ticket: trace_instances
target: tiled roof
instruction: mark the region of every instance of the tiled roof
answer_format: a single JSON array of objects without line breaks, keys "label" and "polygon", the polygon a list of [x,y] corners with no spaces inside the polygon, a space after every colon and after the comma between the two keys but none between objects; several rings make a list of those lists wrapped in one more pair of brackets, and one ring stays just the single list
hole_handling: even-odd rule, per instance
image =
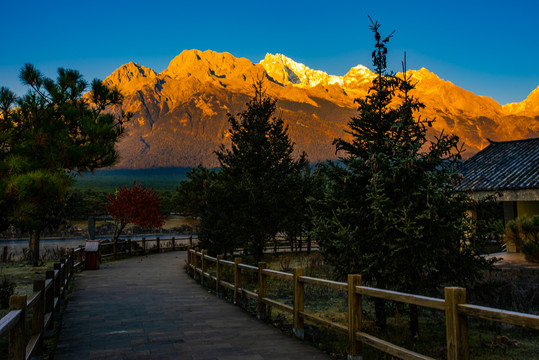
[{"label": "tiled roof", "polygon": [[539,189],[539,138],[500,142],[494,142],[489,140],[491,144],[465,162],[460,170],[464,176],[457,190],[491,191],[504,190],[514,190]]}]

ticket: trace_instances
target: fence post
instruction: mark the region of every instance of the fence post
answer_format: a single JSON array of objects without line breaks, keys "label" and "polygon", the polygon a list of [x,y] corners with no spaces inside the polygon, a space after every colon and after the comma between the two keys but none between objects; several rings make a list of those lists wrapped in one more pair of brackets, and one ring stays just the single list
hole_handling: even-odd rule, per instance
[{"label": "fence post", "polygon": [[235,258],[234,261],[234,291],[233,298],[234,304],[237,304],[238,300],[239,289],[241,286],[241,268],[238,266],[241,262],[241,258]]},{"label": "fence post", "polygon": [[73,248],[71,248],[70,251],[70,255],[69,260],[70,264],[69,269],[69,279],[71,280],[72,277],[74,273],[75,254],[75,249]]},{"label": "fence post", "polygon": [[264,262],[259,262],[258,267],[258,277],[259,283],[258,290],[257,315],[258,319],[265,320],[266,316],[266,306],[262,299],[266,297],[266,276],[263,271],[268,265]]},{"label": "fence post", "polygon": [[77,262],[81,264],[82,264],[83,258],[83,254],[82,245],[79,245],[79,251],[77,253]]},{"label": "fence post", "polygon": [[457,287],[445,287],[445,292],[446,330],[448,360],[469,360],[468,334],[467,317],[458,313],[458,304],[462,304],[466,303],[466,289]]},{"label": "fence post", "polygon": [[198,269],[198,254],[197,254],[200,250],[197,246],[195,249],[194,255],[193,253],[194,259],[194,279],[197,280],[198,272],[197,267]]},{"label": "fence post", "polygon": [[222,275],[222,266],[220,262],[223,258],[223,257],[222,253],[221,255],[217,255],[216,268],[216,293],[218,297],[222,297],[222,293],[220,291],[220,283]]},{"label": "fence post", "polygon": [[113,255],[114,259],[117,259],[117,239],[115,238],[113,242]]},{"label": "fence post", "polygon": [[193,245],[192,236],[189,236],[189,246],[192,247],[193,247]]},{"label": "fence post", "polygon": [[132,242],[131,239],[128,239],[127,242],[128,251],[127,252],[129,257],[131,257]]},{"label": "fence post", "polygon": [[191,258],[191,247],[189,246],[187,246],[187,271],[188,275],[191,275],[191,267],[192,263]]},{"label": "fence post", "polygon": [[171,242],[172,247],[172,251],[175,251],[175,237],[172,237]]},{"label": "fence post", "polygon": [[2,261],[4,263],[8,262],[7,261],[8,255],[8,246],[4,246],[3,248]]},{"label": "fence post", "polygon": [[160,238],[158,237],[156,237],[157,253],[160,253]]},{"label": "fence post", "polygon": [[355,293],[355,287],[362,285],[362,279],[361,275],[349,274],[348,277],[348,326],[349,330],[348,347],[348,359],[353,360],[362,360],[362,343],[356,339],[355,333],[361,331],[362,315],[362,295]]},{"label": "fence post", "polygon": [[206,261],[205,257],[207,253],[207,250],[202,250],[201,253],[201,285],[204,286],[205,277],[206,265]]},{"label": "fence post", "polygon": [[9,341],[9,360],[24,360],[26,356],[26,341],[25,337],[26,327],[26,307],[27,299],[26,295],[12,295],[9,300],[9,306],[10,310],[21,310],[21,316],[19,320],[14,327],[10,330]]},{"label": "fence post", "polygon": [[304,320],[300,313],[304,311],[304,284],[299,281],[299,277],[303,276],[304,272],[304,268],[294,268],[293,278],[294,282],[294,296],[293,319],[293,329],[295,336],[303,340],[304,338]]},{"label": "fence post", "polygon": [[54,323],[54,314],[55,310],[54,305],[54,301],[56,288],[55,281],[55,272],[52,270],[48,270],[46,273],[46,280],[51,279],[51,283],[48,290],[46,290],[45,297],[45,313],[51,313],[51,318],[49,324],[49,328],[52,328]]},{"label": "fence post", "polygon": [[65,295],[67,291],[68,286],[67,285],[69,278],[69,257],[65,257],[63,261],[63,279],[62,283],[63,287],[62,297],[65,297]]},{"label": "fence post", "polygon": [[146,240],[144,236],[142,239],[142,255],[145,255],[146,245]]},{"label": "fence post", "polygon": [[[59,263],[55,263],[54,266],[55,273],[54,278],[55,293],[55,297],[59,298],[60,300],[61,296],[62,277],[61,264]],[[56,271],[58,271],[57,275]]]},{"label": "fence post", "polygon": [[41,294],[37,302],[34,304],[32,318],[32,336],[41,335],[38,343],[36,347],[36,355],[40,356],[43,355],[43,344],[44,326],[45,304],[45,280],[34,280],[33,285],[33,292],[40,292]]}]

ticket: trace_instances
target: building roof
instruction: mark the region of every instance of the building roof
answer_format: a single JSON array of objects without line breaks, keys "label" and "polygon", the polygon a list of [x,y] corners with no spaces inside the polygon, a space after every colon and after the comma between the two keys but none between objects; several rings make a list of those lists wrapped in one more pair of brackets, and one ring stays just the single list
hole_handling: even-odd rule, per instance
[{"label": "building roof", "polygon": [[511,190],[522,190],[539,189],[539,138],[529,139],[500,142],[496,142],[489,140],[490,145],[464,162],[461,171],[464,177],[456,190],[490,191]]}]

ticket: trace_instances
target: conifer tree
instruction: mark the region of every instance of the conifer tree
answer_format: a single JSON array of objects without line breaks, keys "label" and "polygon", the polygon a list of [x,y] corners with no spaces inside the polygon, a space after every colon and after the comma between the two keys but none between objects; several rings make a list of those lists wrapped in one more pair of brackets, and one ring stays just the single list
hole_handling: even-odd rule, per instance
[{"label": "conifer tree", "polygon": [[216,179],[217,173],[216,169],[207,169],[200,165],[199,166],[189,171],[186,175],[188,179],[181,181],[173,197],[173,201],[175,208],[175,210],[182,214],[188,215],[192,217],[200,217],[203,213],[206,202],[206,183]]},{"label": "conifer tree", "polygon": [[[315,205],[317,212],[314,233],[326,261],[334,265],[340,274],[361,273],[364,281],[377,287],[427,295],[434,294],[442,284],[462,285],[479,277],[479,270],[488,268],[490,263],[481,256],[487,237],[475,236],[473,220],[467,214],[470,202],[466,194],[455,192],[455,186],[459,178],[457,166],[461,150],[458,137],[442,133],[430,144],[426,137],[426,129],[432,121],[414,117],[414,113],[425,106],[411,95],[413,85],[403,63],[403,74],[397,76],[386,71],[387,45],[392,35],[384,38],[379,33],[380,24],[372,22],[371,29],[375,36],[375,49],[372,54],[376,76],[366,97],[358,100],[358,115],[349,121],[351,140],[336,139],[334,143],[342,155],[342,164],[325,164],[321,169],[329,184],[327,193]],[[385,328],[385,309],[383,301],[377,300],[375,304],[378,325]],[[417,308],[411,305],[411,336],[418,334]]]},{"label": "conifer tree", "polygon": [[[209,245],[224,241],[235,246],[241,246],[257,259],[261,258],[267,242],[283,229],[288,210],[292,208],[294,183],[297,179],[296,175],[306,163],[305,154],[298,161],[293,158],[293,144],[287,133],[287,128],[280,117],[275,117],[277,101],[265,95],[262,80],[254,84],[255,95],[247,105],[247,109],[235,116],[229,114],[231,146],[228,150],[223,144],[216,153],[222,169],[217,181],[210,185],[205,215],[203,213],[200,234],[201,243]],[[226,231],[221,226],[226,223],[230,227]],[[216,237],[219,232],[221,237]]]},{"label": "conifer tree", "polygon": [[0,199],[6,224],[12,224],[30,233],[30,248],[34,265],[38,265],[40,233],[46,228],[53,228],[59,224],[69,188],[74,180],[74,175],[112,165],[119,158],[114,146],[124,130],[122,122],[130,117],[122,112],[116,115],[105,111],[112,106],[120,105],[122,98],[119,92],[104,86],[100,80],[94,80],[88,98],[82,97],[87,85],[78,71],[59,68],[56,81],[44,76],[31,64],[26,64],[21,71],[20,80],[31,89],[27,94],[18,99],[9,89],[3,87],[0,91],[1,114],[0,157]]}]

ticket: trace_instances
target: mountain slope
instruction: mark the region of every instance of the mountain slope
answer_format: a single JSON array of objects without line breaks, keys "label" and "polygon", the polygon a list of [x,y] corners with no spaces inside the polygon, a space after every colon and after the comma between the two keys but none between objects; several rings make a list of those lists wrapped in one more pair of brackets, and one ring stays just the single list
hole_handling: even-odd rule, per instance
[{"label": "mountain slope", "polygon": [[[130,63],[122,66],[105,79],[105,83],[119,88],[125,96],[123,110],[134,112],[134,118],[127,126],[127,133],[118,146],[122,158],[117,167],[130,168],[145,168],[171,166],[195,166],[201,163],[208,167],[217,165],[214,152],[221,143],[228,144],[228,113],[235,114],[243,110],[252,95],[252,81],[264,78],[267,94],[277,99],[279,111],[288,127],[297,152],[306,151],[311,162],[336,157],[332,143],[335,138],[348,136],[345,132],[349,119],[357,113],[354,99],[366,95],[374,74],[362,65],[354,66],[345,76],[334,76],[318,70],[313,70],[282,55],[267,55],[258,65],[245,58],[237,58],[228,53],[219,53],[211,51],[186,50],[173,59],[165,70],[159,73],[138,64]],[[428,136],[435,136],[442,131],[456,133],[466,145],[468,157],[488,144],[487,139],[504,140],[539,136],[539,87],[522,103],[502,106],[489,98],[478,96],[442,79],[425,69],[409,72],[417,85],[414,95],[427,105],[421,115],[436,120]]]}]

